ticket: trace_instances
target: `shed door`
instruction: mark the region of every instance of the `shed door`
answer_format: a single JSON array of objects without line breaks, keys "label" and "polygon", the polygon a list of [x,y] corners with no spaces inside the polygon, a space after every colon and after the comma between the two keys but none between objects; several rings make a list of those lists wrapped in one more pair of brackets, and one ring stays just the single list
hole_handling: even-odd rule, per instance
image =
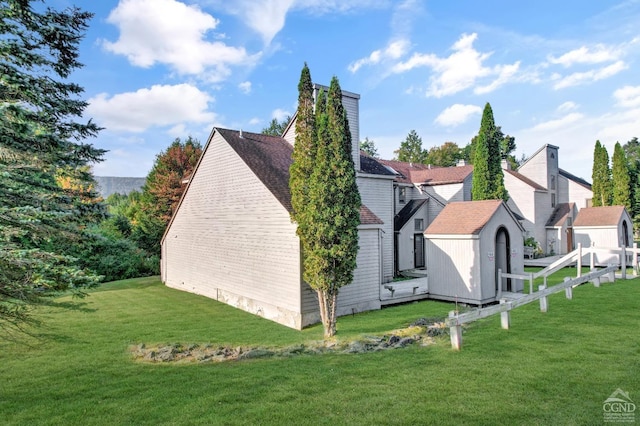
[{"label": "shed door", "polygon": [[424,249],[424,238],[423,234],[414,234],[414,268],[422,268],[425,266]]},{"label": "shed door", "polygon": [[496,291],[498,291],[500,285],[502,291],[512,291],[511,284],[511,279],[509,278],[503,281],[503,283],[499,283],[497,277],[498,269],[501,269],[503,273],[511,273],[510,256],[510,240],[508,232],[505,227],[500,227],[497,232],[495,240],[495,264],[496,286]]}]

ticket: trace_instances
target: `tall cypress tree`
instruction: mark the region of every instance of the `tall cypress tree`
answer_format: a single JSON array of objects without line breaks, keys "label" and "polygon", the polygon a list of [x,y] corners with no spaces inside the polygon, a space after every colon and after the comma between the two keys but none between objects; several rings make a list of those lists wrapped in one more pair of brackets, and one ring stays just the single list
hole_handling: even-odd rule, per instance
[{"label": "tall cypress tree", "polygon": [[618,141],[614,148],[614,152],[612,162],[612,182],[613,186],[612,205],[622,205],[626,207],[628,211],[631,211],[630,177],[629,165],[624,150]]},{"label": "tall cypress tree", "polygon": [[611,205],[611,195],[612,189],[611,174],[611,170],[609,167],[609,157],[606,148],[597,139],[594,150],[594,160],[592,172],[592,187],[593,195],[592,204],[594,207]]},{"label": "tall cypress tree", "polygon": [[[318,95],[315,118],[316,143],[311,160],[313,167],[304,184],[304,191],[293,185],[300,185],[300,180],[293,180],[293,172],[298,170],[301,165],[295,164],[298,159],[295,155],[297,147],[294,148],[294,163],[291,167],[292,178],[291,182],[292,200],[304,193],[305,203],[299,203],[293,217],[298,224],[298,234],[301,240],[303,249],[303,278],[317,293],[321,318],[323,323],[325,336],[330,337],[336,333],[336,305],[339,288],[352,282],[358,248],[358,226],[360,222],[359,212],[361,201],[355,178],[355,169],[351,153],[351,136],[346,113],[342,104],[342,95],[338,80],[333,77],[327,96],[322,91]],[[300,142],[296,135],[296,145]]]},{"label": "tall cypress tree", "polygon": [[[75,8],[59,11],[49,8],[33,9],[31,0],[5,0],[0,6],[0,185],[0,305],[0,329],[20,329],[29,319],[30,308],[42,302],[43,298],[58,291],[80,288],[98,283],[98,278],[80,269],[76,260],[66,255],[70,246],[82,240],[82,228],[104,215],[104,206],[86,201],[94,198],[96,194],[90,192],[92,177],[86,165],[101,159],[104,152],[80,141],[96,135],[100,129],[92,122],[79,122],[87,103],[79,97],[83,90],[80,86],[68,81],[68,76],[81,65],[78,60],[78,48],[92,15]],[[55,178],[61,174],[73,174],[74,188],[62,188]]]},{"label": "tall cypress tree", "polygon": [[292,221],[297,222],[297,233],[304,245],[307,240],[305,233],[309,221],[306,215],[306,208],[308,204],[309,193],[308,180],[313,171],[317,147],[316,120],[314,112],[313,86],[309,68],[305,62],[298,85],[298,107],[295,126],[296,135],[290,170],[290,179],[289,183],[293,210],[291,215]]},{"label": "tall cypress tree", "polygon": [[501,142],[504,137],[501,132],[495,125],[492,109],[488,102],[484,109],[479,132],[475,139],[474,160],[473,158],[474,171],[472,181],[472,200],[500,199],[507,200],[508,196],[504,183],[504,176],[501,164]]}]

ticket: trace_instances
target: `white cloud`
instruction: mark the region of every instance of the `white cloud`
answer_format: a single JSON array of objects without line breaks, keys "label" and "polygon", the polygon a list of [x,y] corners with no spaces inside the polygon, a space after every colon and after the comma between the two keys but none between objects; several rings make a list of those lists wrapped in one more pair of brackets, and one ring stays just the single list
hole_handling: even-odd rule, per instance
[{"label": "white cloud", "polygon": [[558,106],[556,110],[557,112],[564,113],[575,110],[579,107],[579,105],[571,101],[567,101]]},{"label": "white cloud", "polygon": [[597,44],[594,48],[590,48],[583,46],[568,52],[558,57],[549,56],[548,59],[551,64],[558,64],[567,67],[577,64],[596,64],[606,62],[610,62],[618,60],[623,52],[617,47],[612,47],[601,44]]},{"label": "white cloud", "polygon": [[362,66],[377,64],[385,60],[396,60],[403,56],[407,53],[409,45],[408,40],[403,39],[390,42],[385,49],[379,50],[375,50],[367,57],[356,60],[348,66],[348,70],[353,73],[357,72]]},{"label": "white cloud", "polygon": [[249,120],[249,124],[253,126],[260,124],[263,121],[259,118],[255,117]]},{"label": "white cloud", "polygon": [[565,127],[582,119],[585,115],[578,113],[570,113],[559,119],[551,120],[538,124],[529,130],[536,132],[555,130],[557,130]]},{"label": "white cloud", "polygon": [[481,114],[482,110],[479,106],[473,105],[454,104],[441,112],[435,120],[435,123],[440,125],[449,127],[456,126],[465,122],[472,116],[477,114]]},{"label": "white cloud", "polygon": [[252,0],[209,0],[209,3],[231,14],[238,16],[247,26],[260,35],[265,45],[269,45],[277,34],[281,31],[285,24],[287,14],[294,9],[308,12],[317,15],[333,13],[348,13],[359,9],[387,7],[391,3],[387,0],[265,0],[260,1]]},{"label": "white cloud", "polygon": [[238,87],[242,93],[247,94],[249,94],[251,91],[252,87],[252,83],[249,81],[244,81],[246,82],[241,82],[238,86]]},{"label": "white cloud", "polygon": [[574,73],[564,77],[562,77],[556,74],[551,78],[557,80],[553,87],[557,90],[560,89],[574,86],[588,84],[593,82],[611,77],[628,68],[628,66],[622,61],[618,61],[603,68],[582,72]]},{"label": "white cloud", "polygon": [[274,118],[280,122],[284,120],[288,117],[292,115],[289,111],[284,110],[277,108],[279,109],[275,109],[272,113],[272,118]]},{"label": "white cloud", "polygon": [[195,5],[189,5],[173,0],[121,0],[117,7],[111,11],[107,21],[119,27],[120,33],[118,40],[114,42],[103,40],[103,46],[110,52],[126,56],[133,65],[141,67],[150,67],[157,63],[167,64],[181,74],[189,74],[198,75],[212,82],[219,82],[228,77],[231,72],[229,67],[233,65],[251,65],[258,59],[258,55],[249,55],[243,47],[231,47],[220,41],[206,41],[206,33],[216,28],[220,22],[212,16],[202,11]]},{"label": "white cloud", "polygon": [[450,56],[441,58],[434,54],[428,54],[416,53],[406,61],[398,63],[393,67],[392,72],[401,73],[420,67],[430,67],[434,73],[430,78],[430,86],[427,92],[427,96],[440,97],[457,93],[475,85],[479,79],[492,76],[498,77],[490,84],[476,88],[476,93],[487,93],[491,91],[513,79],[519,67],[519,62],[509,65],[498,65],[494,67],[487,67],[482,64],[490,57],[492,53],[482,53],[474,49],[473,44],[477,37],[477,33],[463,34],[460,38],[452,47],[453,52]]},{"label": "white cloud", "polygon": [[156,85],[133,92],[117,94],[110,97],[105,93],[100,94],[88,100],[87,115],[94,117],[98,124],[110,130],[119,131],[142,132],[154,126],[177,126],[183,123],[211,123],[216,119],[216,115],[208,110],[208,104],[213,102],[213,98],[208,94],[189,84],[181,84],[177,85]]},{"label": "white cloud", "polygon": [[613,95],[617,101],[617,105],[624,107],[640,107],[640,86],[625,86],[621,88],[616,90]]}]

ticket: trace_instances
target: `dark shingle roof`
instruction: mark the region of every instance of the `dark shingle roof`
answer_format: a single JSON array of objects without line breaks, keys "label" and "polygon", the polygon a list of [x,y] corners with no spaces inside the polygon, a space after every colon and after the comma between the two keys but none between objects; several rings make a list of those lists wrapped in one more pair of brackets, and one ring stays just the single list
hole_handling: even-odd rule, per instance
[{"label": "dark shingle roof", "polygon": [[380,159],[378,162],[387,167],[395,171],[397,173],[393,173],[396,177],[396,181],[403,183],[411,183],[410,178],[410,172],[413,170],[421,170],[429,168],[426,164],[403,162],[395,160],[384,160]]},{"label": "dark shingle roof", "polygon": [[461,166],[443,167],[420,170],[410,170],[410,178],[411,182],[430,186],[447,184],[462,183],[473,171],[473,165],[465,165]]},{"label": "dark shingle roof", "polygon": [[[292,163],[293,146],[281,137],[242,131],[242,138],[239,131],[217,128],[216,129],[220,134],[260,180],[289,212],[292,212],[291,197],[289,186],[289,169]],[[360,211],[361,224],[382,224],[385,223],[369,209],[362,204]]]},{"label": "dark shingle roof", "polygon": [[401,230],[402,228],[428,200],[426,199],[421,199],[417,200],[410,200],[398,214],[394,218],[394,229],[396,232]]},{"label": "dark shingle roof", "polygon": [[475,201],[453,202],[448,204],[434,220],[429,227],[425,230],[425,234],[440,235],[444,234],[471,235],[479,234],[482,229],[489,221],[502,204],[502,200],[484,200],[480,201]]},{"label": "dark shingle roof", "polygon": [[546,224],[547,227],[551,227],[560,226],[565,222],[566,218],[572,211],[574,207],[575,203],[559,203],[555,208],[552,214]]},{"label": "dark shingle roof", "polygon": [[598,207],[582,208],[579,212],[574,223],[574,227],[577,226],[616,226],[619,222],[623,213],[625,210],[624,206],[602,206]]},{"label": "dark shingle roof", "polygon": [[360,167],[362,172],[370,174],[381,175],[394,176],[395,174],[374,158],[367,155],[361,152],[360,159]]},{"label": "dark shingle roof", "polygon": [[564,177],[568,179],[573,181],[589,190],[592,190],[592,185],[585,180],[574,175],[562,169],[559,169],[559,174]]}]

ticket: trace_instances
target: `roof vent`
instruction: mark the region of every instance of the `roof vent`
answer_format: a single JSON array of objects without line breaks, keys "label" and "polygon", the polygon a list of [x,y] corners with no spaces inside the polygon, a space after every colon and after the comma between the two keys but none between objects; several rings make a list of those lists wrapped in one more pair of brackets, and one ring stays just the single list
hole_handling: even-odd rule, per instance
[{"label": "roof vent", "polygon": [[243,138],[243,133],[241,128],[239,131],[239,138],[243,139],[241,138]]}]

